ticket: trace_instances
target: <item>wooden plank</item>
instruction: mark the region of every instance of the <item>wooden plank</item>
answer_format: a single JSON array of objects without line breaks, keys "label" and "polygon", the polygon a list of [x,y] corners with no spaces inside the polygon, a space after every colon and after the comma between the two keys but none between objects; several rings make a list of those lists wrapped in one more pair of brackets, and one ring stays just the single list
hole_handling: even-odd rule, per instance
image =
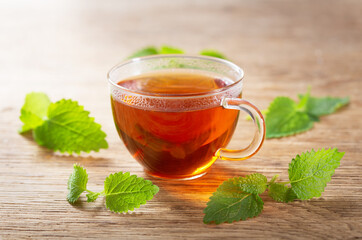
[{"label": "wooden plank", "polygon": [[[0,114],[0,239],[39,238],[61,238],[186,239],[252,238],[293,239],[362,239],[362,166],[361,159],[362,129],[361,92],[362,33],[361,2],[352,0],[342,1],[233,1],[158,1],[108,1],[104,3],[93,1],[29,2],[5,1],[0,9]],[[254,158],[243,162],[217,162],[209,173],[201,179],[183,182],[150,179],[126,150],[116,133],[111,113],[106,78],[107,71],[137,48],[152,44],[167,44],[184,48],[189,54],[195,54],[203,48],[214,48],[223,52],[244,69],[246,74],[243,96],[261,108],[266,108],[274,97],[283,95],[295,98],[310,86],[314,95],[350,96],[352,104],[332,115],[324,117],[308,132],[289,138],[267,140],[262,149]],[[231,224],[207,225],[202,223],[202,212],[211,193],[227,178],[257,172],[263,173],[269,178],[276,174],[287,180],[288,164],[297,153],[323,147],[335,147],[347,153],[321,198],[308,201],[283,204],[274,202],[264,193],[264,210],[259,217]],[[26,92],[44,91],[54,100],[71,97],[85,106],[102,126],[110,146],[107,150],[79,156],[62,155],[37,146],[29,136],[20,136],[17,131],[21,124],[18,117]],[[100,199],[93,203],[86,203],[84,196],[74,207],[66,201],[66,181],[76,161],[86,167],[90,176],[89,187],[95,190],[101,189],[104,179],[108,174],[119,171],[128,171],[151,180],[160,187],[160,191],[152,201],[130,214],[114,214],[105,209],[104,202]],[[240,118],[241,127],[235,135],[232,144],[236,146],[247,144],[249,135],[246,120]]]}]

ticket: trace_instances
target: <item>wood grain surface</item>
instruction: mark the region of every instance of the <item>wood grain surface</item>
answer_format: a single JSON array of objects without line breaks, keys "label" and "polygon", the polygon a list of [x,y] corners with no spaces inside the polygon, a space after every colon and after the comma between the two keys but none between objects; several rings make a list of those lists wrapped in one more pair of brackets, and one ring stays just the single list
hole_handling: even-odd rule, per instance
[{"label": "wood grain surface", "polygon": [[[55,238],[140,239],[362,239],[362,102],[361,98],[362,54],[362,2],[357,0],[332,1],[251,1],[228,0],[218,1],[160,1],[23,1],[11,0],[1,2],[0,16],[0,239],[32,238],[37,239]],[[107,71],[133,51],[145,46],[163,44],[177,46],[194,55],[203,48],[219,49],[246,72],[243,97],[263,109],[277,96],[282,95],[294,98],[311,86],[313,95],[351,96],[350,105],[334,114],[322,118],[311,131],[288,138],[267,140],[259,153],[251,159],[241,162],[217,161],[207,175],[197,180],[180,182],[152,179],[143,173],[142,168],[129,154],[116,133],[111,113],[106,75]],[[261,195],[265,203],[263,213],[255,218],[231,224],[208,225],[202,224],[203,210],[210,195],[226,178],[258,172],[270,177],[278,173],[286,181],[288,164],[295,155],[304,151],[323,147],[335,147],[347,153],[321,198],[284,204],[272,201],[266,194]],[[35,144],[31,137],[19,135],[17,131],[21,124],[18,118],[25,95],[33,90],[47,92],[53,101],[63,98],[78,100],[102,126],[107,135],[109,149],[95,153],[72,156],[54,153]],[[151,180],[161,188],[153,200],[132,213],[116,214],[107,211],[101,198],[93,203],[87,203],[84,196],[73,206],[66,201],[66,183],[74,163],[80,163],[89,171],[89,189],[100,190],[106,176],[113,172],[128,171]],[[248,123],[241,116],[238,131],[234,136],[232,145],[238,146],[247,144],[251,135]]]}]

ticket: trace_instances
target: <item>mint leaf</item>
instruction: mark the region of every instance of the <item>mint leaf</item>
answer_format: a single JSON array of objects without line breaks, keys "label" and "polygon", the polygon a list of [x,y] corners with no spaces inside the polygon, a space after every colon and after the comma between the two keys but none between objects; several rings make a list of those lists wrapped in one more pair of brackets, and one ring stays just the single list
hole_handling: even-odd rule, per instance
[{"label": "mint leaf", "polygon": [[159,51],[159,54],[183,54],[184,52],[184,51],[178,48],[173,47],[165,45],[163,47],[162,45]]},{"label": "mint leaf", "polygon": [[38,144],[46,147],[55,151],[72,153],[74,152],[79,154],[81,151],[88,152],[92,150],[97,151],[101,148],[107,148],[108,145],[105,139],[106,135],[101,129],[100,125],[94,122],[94,118],[89,117],[89,112],[84,110],[76,101],[68,100],[63,99],[55,103],[51,103],[48,109],[48,119],[44,121],[42,125],[38,126],[34,131],[34,138]]},{"label": "mint leaf", "polygon": [[[139,50],[130,55],[130,56],[126,58],[129,59],[146,56],[152,55],[163,54],[181,54],[185,53],[182,49],[166,45],[162,45],[159,49],[153,46],[146,47]],[[223,59],[227,59],[222,53],[216,50],[208,49],[204,49],[198,54],[202,55],[220,58]]]},{"label": "mint leaf", "polygon": [[292,188],[288,187],[283,184],[277,183],[272,183],[271,185],[270,183],[268,194],[271,198],[278,202],[288,202],[293,201],[298,198],[297,197],[293,191]]},{"label": "mint leaf", "polygon": [[266,138],[271,138],[287,136],[306,131],[313,127],[313,122],[307,113],[302,110],[306,106],[300,104],[298,105],[291,99],[287,97],[276,97],[270,105],[268,109],[265,117],[266,127]]},{"label": "mint leaf", "polygon": [[263,208],[263,202],[260,197],[256,194],[248,193],[243,191],[238,183],[238,181],[234,181],[234,179],[229,179],[219,186],[217,190],[213,194],[210,198],[210,200],[207,204],[207,206],[204,210],[205,215],[204,218],[204,223],[209,223],[213,222],[219,224],[224,222],[228,222],[230,223],[234,221],[245,220],[256,216],[260,214]]},{"label": "mint leaf", "polygon": [[150,181],[136,176],[137,175],[131,175],[127,172],[125,173],[119,172],[108,176],[104,183],[104,190],[100,192],[93,192],[87,189],[88,175],[85,169],[74,163],[73,172],[70,176],[68,182],[68,193],[67,198],[70,203],[74,203],[84,191],[88,192],[87,197],[87,202],[93,202],[100,196],[105,196],[107,208],[115,212],[125,212],[140,207],[141,204],[145,204],[147,200],[151,200],[155,194],[159,191],[159,188]]},{"label": "mint leaf", "polygon": [[[266,190],[267,186],[267,179],[264,175],[257,173],[253,173],[255,174],[248,175],[244,177],[238,177],[232,178],[233,184],[235,185],[239,185],[240,189],[245,192],[255,194],[260,194],[264,192]],[[220,188],[222,188],[219,190],[223,190],[223,186],[221,184]]]},{"label": "mint leaf", "polygon": [[[268,188],[268,195],[277,202],[289,202],[297,199],[306,200],[315,197],[319,197],[334,173],[334,171],[339,165],[344,152],[338,152],[337,149],[331,149],[325,150],[323,149],[316,152],[314,150],[296,156],[289,165],[289,176],[290,182],[276,182],[278,175],[275,175],[268,183],[265,176],[257,173],[241,177],[235,177],[225,181],[220,185],[210,198],[204,211],[204,223],[214,223],[219,224],[225,222],[229,222],[238,221],[257,216],[261,213],[264,204],[259,195]],[[300,103],[297,108],[299,109],[305,106],[309,97],[305,97]],[[291,183],[291,187],[285,185]]]},{"label": "mint leaf", "polygon": [[200,55],[202,55],[214,57],[224,59],[228,59],[220,52],[215,50],[209,49],[205,49],[201,51],[200,50]]},{"label": "mint leaf", "polygon": [[86,191],[86,188],[88,180],[88,175],[85,169],[80,166],[76,164],[74,164],[73,169],[73,171],[68,180],[68,189],[69,191],[67,196],[67,200],[71,203],[73,203],[77,201],[82,192]]},{"label": "mint leaf", "polygon": [[340,165],[340,161],[344,154],[344,152],[340,152],[336,149],[327,149],[329,150],[322,149],[318,151],[314,151],[312,148],[311,152],[306,152],[296,156],[289,165],[289,178],[292,188],[296,195],[299,199],[304,200],[310,199],[314,197],[320,197],[327,183],[331,180],[331,176],[333,175],[336,168]]},{"label": "mint leaf", "polygon": [[24,105],[21,110],[21,114],[20,118],[24,124],[20,131],[21,133],[26,131],[33,130],[33,135],[34,139],[38,144],[54,150],[58,150],[61,152],[76,153],[80,153],[81,151],[88,152],[92,150],[97,151],[101,148],[105,148],[109,147],[105,139],[106,134],[100,129],[100,125],[94,122],[94,119],[88,116],[89,112],[85,111],[82,106],[79,106],[77,102],[69,100],[62,100],[55,103],[51,103],[47,95],[43,93],[34,93],[27,94]]},{"label": "mint leaf", "polygon": [[146,47],[135,52],[128,57],[126,58],[129,59],[145,56],[154,55],[159,54],[159,51],[153,46],[148,46],[150,47]]},{"label": "mint leaf", "polygon": [[[349,103],[349,99],[348,97],[342,98],[324,97],[320,98],[314,97],[310,97],[307,103],[306,110],[308,114],[318,117],[325,115],[331,114],[340,108],[348,104]],[[306,95],[299,95],[300,100],[301,99]]]},{"label": "mint leaf", "polygon": [[303,95],[299,95],[300,103],[295,103],[292,99],[285,97],[278,97],[273,100],[268,109],[265,115],[266,127],[266,138],[274,138],[287,136],[306,131],[313,127],[313,123],[319,120],[320,116],[332,113],[349,102],[349,98],[337,98],[327,97],[321,98],[311,97],[308,90],[308,93]]},{"label": "mint leaf", "polygon": [[112,211],[117,212],[126,212],[130,210],[134,210],[134,208],[138,208],[141,204],[145,204],[147,200],[151,200],[155,194],[159,191],[159,188],[150,181],[142,178],[135,175],[132,175],[128,172],[124,173],[121,172],[113,174],[106,178],[104,185],[104,194],[106,197],[106,207]]},{"label": "mint leaf", "polygon": [[51,103],[49,98],[46,94],[39,92],[33,92],[26,95],[25,102],[21,110],[21,114],[20,119],[24,124],[20,130],[18,131],[21,133],[34,129],[42,124],[44,120],[43,120],[47,113],[48,107]]}]

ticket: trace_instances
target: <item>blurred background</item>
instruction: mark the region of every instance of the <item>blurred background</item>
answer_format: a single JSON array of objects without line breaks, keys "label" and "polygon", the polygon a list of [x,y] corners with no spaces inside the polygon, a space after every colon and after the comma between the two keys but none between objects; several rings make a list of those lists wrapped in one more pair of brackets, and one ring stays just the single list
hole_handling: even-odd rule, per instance
[{"label": "blurred background", "polygon": [[[77,99],[81,104],[87,103],[87,107],[99,120],[103,108],[109,108],[106,74],[109,69],[140,48],[151,45],[159,46],[164,44],[181,48],[190,54],[196,54],[202,49],[209,48],[218,50],[245,70],[244,97],[252,101],[262,109],[266,108],[271,100],[278,95],[296,96],[297,93],[305,92],[308,85],[312,86],[312,91],[320,91],[337,96],[346,96],[342,89],[350,89],[349,95],[358,94],[359,89],[352,87],[356,81],[357,71],[361,66],[362,43],[361,39],[362,21],[360,14],[362,9],[359,0],[335,1],[287,1],[281,0],[265,1],[231,0],[215,1],[199,0],[165,1],[161,0],[147,1],[99,1],[93,0],[81,1],[2,1],[0,13],[0,79],[2,87],[0,91],[0,105],[20,109],[25,94],[32,91],[44,91],[54,100],[65,98]],[[109,119],[110,115],[104,117]]]}]

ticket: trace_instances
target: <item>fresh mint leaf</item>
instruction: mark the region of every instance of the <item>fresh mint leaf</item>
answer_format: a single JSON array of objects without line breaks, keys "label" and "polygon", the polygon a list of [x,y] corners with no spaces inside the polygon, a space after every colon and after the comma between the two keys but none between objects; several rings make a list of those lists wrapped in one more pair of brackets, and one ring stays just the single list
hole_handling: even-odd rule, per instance
[{"label": "fresh mint leaf", "polygon": [[89,112],[84,110],[76,101],[68,100],[64,100],[64,99],[49,105],[47,118],[43,123],[34,130],[34,138],[38,144],[46,147],[55,151],[58,150],[61,152],[75,153],[95,151],[99,151],[100,148],[107,148],[108,144],[105,139],[106,135],[101,129],[99,124],[94,122],[94,118],[88,116]]},{"label": "fresh mint leaf", "polygon": [[[343,98],[325,97],[318,98],[316,97],[310,97],[307,103],[306,109],[307,113],[318,118],[319,117],[325,115],[327,115],[333,113],[340,108],[348,104],[349,102],[349,98],[347,97]],[[301,99],[306,95],[299,95],[299,98]]]},{"label": "fresh mint leaf", "polygon": [[274,138],[292,135],[298,133],[306,131],[313,127],[313,122],[307,113],[303,111],[306,105],[297,104],[291,99],[287,97],[276,97],[270,105],[268,109],[265,117],[266,129],[266,138]]},{"label": "fresh mint leaf", "polygon": [[129,59],[140,57],[146,56],[159,54],[159,52],[156,47],[152,46],[148,46],[150,47],[146,47],[135,52],[128,57],[126,58]]},{"label": "fresh mint leaf", "polygon": [[42,124],[47,113],[48,107],[49,106],[51,102],[49,98],[46,94],[39,92],[33,92],[26,95],[25,102],[21,110],[21,114],[20,119],[24,124],[20,130],[19,129],[20,134],[28,131],[34,129]]},{"label": "fresh mint leaf", "polygon": [[106,178],[104,185],[104,194],[106,198],[106,207],[112,211],[117,212],[126,212],[135,208],[139,208],[141,204],[146,204],[146,200],[151,200],[155,194],[159,191],[159,188],[150,181],[142,178],[135,175],[132,175],[128,172],[124,173],[121,172],[113,174]]},{"label": "fresh mint leaf", "polygon": [[[129,59],[146,56],[152,55],[163,54],[181,54],[186,53],[182,49],[166,45],[162,45],[159,49],[153,46],[146,47],[139,50],[130,55],[130,56],[126,58]],[[204,49],[198,54],[202,55],[220,58],[223,59],[228,59],[222,53],[216,50],[208,49]]]},{"label": "fresh mint leaf", "polygon": [[340,165],[340,161],[344,154],[344,152],[340,152],[336,149],[327,149],[329,150],[322,149],[318,151],[314,151],[312,148],[311,152],[306,152],[296,156],[289,165],[289,177],[290,183],[294,192],[299,199],[304,200],[310,199],[314,197],[320,197],[327,183],[331,180],[331,176],[333,175],[336,168]]},{"label": "fresh mint leaf", "polygon": [[[268,195],[277,202],[290,202],[297,199],[306,200],[315,197],[319,197],[324,190],[327,182],[329,182],[335,170],[339,165],[344,152],[338,152],[337,149],[330,149],[326,150],[322,149],[317,152],[313,150],[296,156],[289,165],[289,176],[290,182],[276,182],[278,175],[275,175],[268,183],[265,176],[257,173],[249,175],[245,177],[234,177],[223,182],[212,195],[203,212],[205,213],[204,219],[204,223],[214,223],[219,224],[225,222],[229,222],[238,221],[257,216],[261,213],[264,204],[259,195],[268,188]],[[297,107],[302,107],[306,101],[301,101],[302,103]],[[288,183],[292,186],[287,186]]]},{"label": "fresh mint leaf", "polygon": [[268,194],[271,198],[278,202],[288,202],[293,201],[298,198],[297,197],[293,191],[292,188],[288,187],[283,184],[277,183],[272,183],[271,185],[270,183]]},{"label": "fresh mint leaf", "polygon": [[73,171],[68,180],[68,189],[69,191],[67,196],[67,200],[71,203],[73,203],[77,201],[82,192],[86,191],[87,184],[88,180],[88,175],[85,169],[80,166],[76,164],[74,164],[73,169]]},{"label": "fresh mint leaf", "polygon": [[200,55],[202,55],[214,57],[224,59],[228,59],[225,56],[225,55],[218,51],[210,49],[205,49],[201,51],[200,50]]},{"label": "fresh mint leaf", "polygon": [[173,47],[165,45],[163,47],[162,45],[159,51],[159,54],[183,54],[184,52],[184,51],[178,48]]},{"label": "fresh mint leaf", "polygon": [[[267,179],[264,175],[257,173],[253,173],[253,174],[245,176],[246,177],[236,177],[232,179],[235,185],[239,185],[242,191],[249,193],[256,194],[260,194],[264,192],[266,190],[267,186]],[[221,190],[220,188],[221,191],[223,186],[222,186],[221,184]]]},{"label": "fresh mint leaf", "polygon": [[107,148],[108,144],[105,139],[106,134],[100,129],[101,127],[99,124],[95,123],[93,118],[89,117],[89,112],[85,111],[82,106],[79,106],[77,102],[69,100],[62,100],[55,103],[51,103],[47,95],[43,93],[34,93],[27,94],[24,105],[21,110],[21,114],[20,118],[24,124],[20,132],[22,133],[33,129],[33,138],[38,144],[54,150],[54,151],[58,150],[61,152],[76,153],[80,153],[81,151],[88,152],[92,150],[97,151],[101,148]]},{"label": "fresh mint leaf", "polygon": [[205,215],[204,218],[204,223],[213,223],[219,224],[224,222],[228,222],[230,223],[234,221],[245,220],[256,216],[260,214],[263,208],[263,202],[259,196],[260,195],[244,192],[242,190],[238,181],[234,181],[234,179],[229,179],[221,184],[218,188],[213,194],[210,198],[210,200],[207,204],[207,206],[204,210]]},{"label": "fresh mint leaf", "polygon": [[120,172],[109,175],[104,182],[104,190],[100,192],[93,192],[87,189],[88,175],[85,169],[74,163],[73,172],[70,176],[68,182],[68,193],[67,198],[70,203],[76,202],[81,194],[86,191],[89,194],[86,194],[87,198],[87,202],[93,202],[100,196],[104,196],[106,199],[106,204],[107,208],[114,212],[127,212],[136,208],[140,207],[141,204],[146,204],[146,201],[151,200],[155,194],[159,191],[159,188],[151,182],[135,175],[131,175],[127,171],[126,173]]},{"label": "fresh mint leaf", "polygon": [[291,99],[286,97],[278,97],[274,99],[267,110],[265,115],[266,129],[266,138],[275,138],[287,136],[306,131],[312,128],[315,121],[319,121],[320,116],[332,113],[341,107],[349,103],[349,98],[342,98],[322,97],[324,98],[311,97],[308,90],[308,93],[303,95],[299,95],[300,102],[298,104]]}]

